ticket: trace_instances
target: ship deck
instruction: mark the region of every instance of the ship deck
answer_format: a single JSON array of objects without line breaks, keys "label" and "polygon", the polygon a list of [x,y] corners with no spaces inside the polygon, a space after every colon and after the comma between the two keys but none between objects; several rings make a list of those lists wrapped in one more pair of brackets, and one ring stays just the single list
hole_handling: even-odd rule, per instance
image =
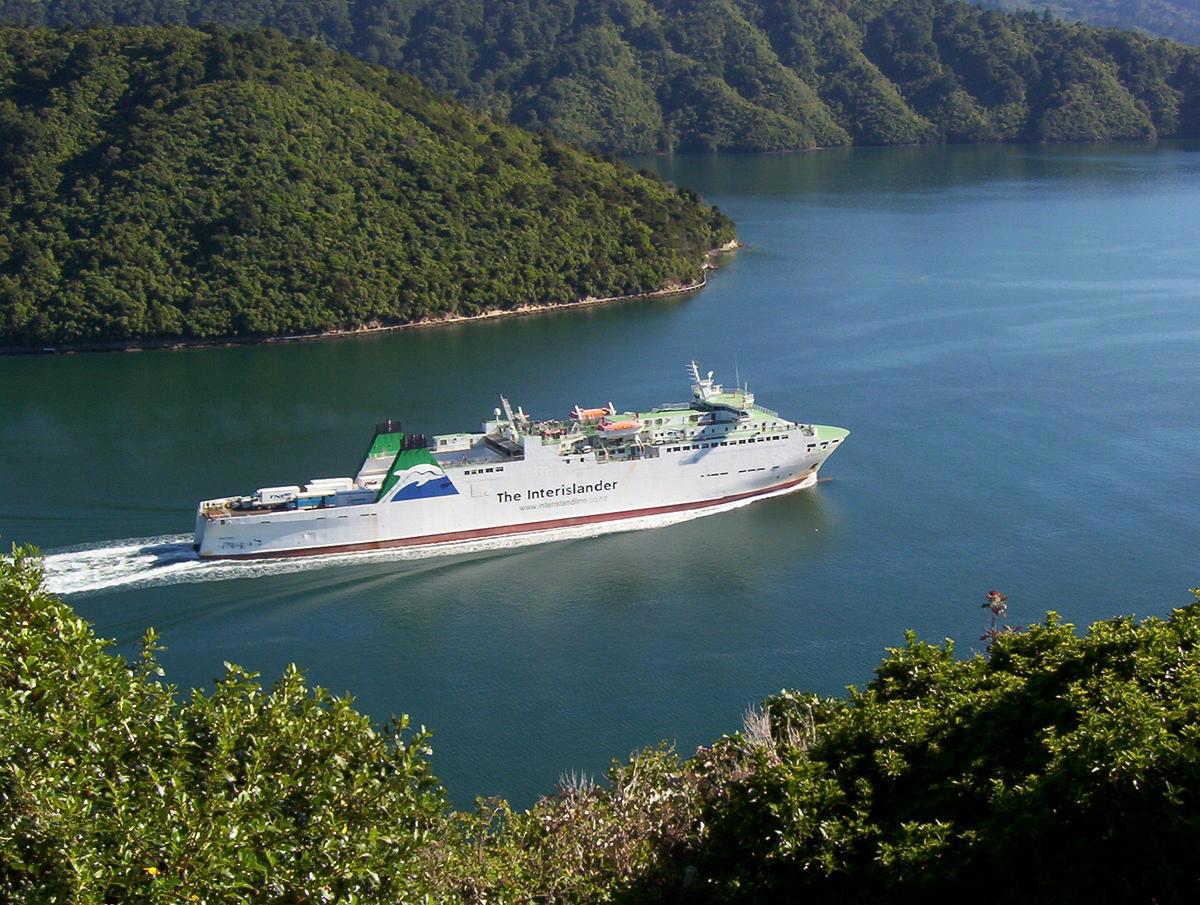
[{"label": "ship deck", "polygon": [[523,459],[522,455],[509,454],[496,449],[485,443],[479,443],[468,449],[446,451],[440,450],[431,450],[431,454],[438,465],[444,468],[454,468],[472,465],[502,464]]}]

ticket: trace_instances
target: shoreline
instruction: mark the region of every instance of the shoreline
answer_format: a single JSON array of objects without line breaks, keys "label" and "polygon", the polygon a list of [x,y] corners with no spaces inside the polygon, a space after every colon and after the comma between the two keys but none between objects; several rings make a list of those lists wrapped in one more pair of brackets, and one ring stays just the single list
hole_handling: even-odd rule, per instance
[{"label": "shoreline", "polygon": [[111,341],[42,347],[0,346],[0,356],[35,355],[64,355],[97,352],[124,352],[163,351],[289,343],[380,334],[405,330],[462,324],[511,316],[522,316],[549,311],[573,309],[612,303],[666,297],[698,291],[706,286],[708,271],[716,269],[718,259],[744,246],[735,238],[729,242],[705,252],[700,279],[689,284],[627,295],[596,298],[589,296],[570,302],[528,305],[511,308],[496,308],[472,315],[453,315],[389,325],[366,325],[355,328],[278,336],[219,337],[210,339],[170,339],[139,341]]}]

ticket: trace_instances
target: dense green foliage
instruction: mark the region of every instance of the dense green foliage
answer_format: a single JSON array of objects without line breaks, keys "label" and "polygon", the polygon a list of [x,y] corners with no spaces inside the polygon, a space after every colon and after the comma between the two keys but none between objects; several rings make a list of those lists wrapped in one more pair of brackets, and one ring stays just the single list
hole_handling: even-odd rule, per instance
[{"label": "dense green foliage", "polygon": [[293,668],[266,693],[242,670],[229,666],[210,694],[194,690],[185,701],[159,678],[151,632],[136,663],[113,656],[67,606],[42,590],[40,561],[18,550],[0,561],[0,851],[0,897],[13,902],[384,902],[934,901],[969,888],[973,900],[1194,902],[1200,887],[1200,601],[1165,618],[1105,620],[1081,636],[1051,613],[1042,624],[994,638],[987,657],[956,658],[953,647],[908,640],[889,652],[870,684],[840,700],[783,691],[747,715],[745,728],[683,761],[666,748],[648,750],[613,768],[604,786],[573,779],[525,813],[485,800],[474,813],[449,813],[427,767],[427,737],[406,732],[406,721],[379,733],[344,700],[307,688]]},{"label": "dense green foliage", "polygon": [[229,665],[210,693],[194,692],[181,704],[177,688],[159,682],[153,634],[148,632],[142,658],[132,664],[110,654],[83,621],[40,589],[40,563],[21,551],[0,561],[0,792],[0,899],[7,902],[133,903],[230,902],[404,901],[415,895],[414,869],[425,834],[442,822],[443,798],[428,770],[426,735],[408,733],[405,720],[380,733],[344,699],[308,688],[292,668],[266,693],[247,673]]},{"label": "dense green foliage", "polygon": [[423,89],[412,77],[265,31],[228,35],[172,27],[61,32],[0,28],[0,346],[315,332],[643,292],[697,280],[707,251],[733,237],[729,221],[688,191],[676,191],[660,180],[491,120]]},{"label": "dense green foliage", "polygon": [[1006,10],[1043,10],[1068,21],[1082,21],[1091,25],[1143,30],[1152,34],[1193,44],[1200,44],[1200,9],[1193,0],[984,0],[986,5]]},{"label": "dense green foliage", "polygon": [[572,142],[619,152],[677,149],[773,150],[847,144],[1144,138],[1200,135],[1200,51],[1134,34],[1080,27],[1033,14],[1002,13],[951,0],[438,0],[294,0],[210,2],[206,0],[0,0],[0,21],[49,25],[214,21],[229,26],[269,25],[295,37],[312,38],[416,75],[433,89],[451,92],[479,108],[535,131],[547,129]]}]

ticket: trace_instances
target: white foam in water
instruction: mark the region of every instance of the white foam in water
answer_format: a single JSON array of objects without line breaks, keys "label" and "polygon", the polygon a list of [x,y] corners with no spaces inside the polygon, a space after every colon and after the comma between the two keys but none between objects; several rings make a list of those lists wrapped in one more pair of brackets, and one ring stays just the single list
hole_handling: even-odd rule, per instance
[{"label": "white foam in water", "polygon": [[234,579],[295,572],[351,564],[419,560],[439,556],[467,554],[509,549],[560,540],[581,539],[619,532],[664,527],[703,516],[733,510],[760,500],[795,492],[796,488],[788,488],[769,494],[702,509],[512,535],[417,547],[399,547],[376,551],[262,560],[201,559],[192,548],[192,534],[180,534],[138,539],[128,539],[50,550],[45,555],[46,584],[51,592],[66,595],[125,587],[145,587],[180,583]]}]

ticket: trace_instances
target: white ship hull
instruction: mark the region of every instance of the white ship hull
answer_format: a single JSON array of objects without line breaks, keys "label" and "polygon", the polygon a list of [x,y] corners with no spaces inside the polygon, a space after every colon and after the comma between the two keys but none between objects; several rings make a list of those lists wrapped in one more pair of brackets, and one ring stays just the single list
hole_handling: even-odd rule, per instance
[{"label": "white ship hull", "polygon": [[[722,507],[730,503],[813,485],[821,465],[848,433],[844,429],[795,424],[757,406],[741,411],[695,405],[660,408],[641,416],[647,425],[638,443],[615,449],[585,445],[579,434],[565,438],[511,429],[511,441],[503,438],[510,421],[488,422],[484,434],[434,438],[434,447],[413,452],[378,452],[382,466],[371,471],[371,452],[357,480],[339,479],[344,492],[374,496],[380,481],[364,484],[364,475],[396,475],[378,490],[378,501],[344,503],[320,481],[298,494],[326,492],[318,505],[244,506],[245,497],[203,502],[197,512],[195,545],[202,558],[255,558],[318,555],[448,543],[504,535],[523,535],[575,526]],[[405,455],[422,460],[416,465],[403,465]],[[286,494],[296,488],[268,488]]]}]

